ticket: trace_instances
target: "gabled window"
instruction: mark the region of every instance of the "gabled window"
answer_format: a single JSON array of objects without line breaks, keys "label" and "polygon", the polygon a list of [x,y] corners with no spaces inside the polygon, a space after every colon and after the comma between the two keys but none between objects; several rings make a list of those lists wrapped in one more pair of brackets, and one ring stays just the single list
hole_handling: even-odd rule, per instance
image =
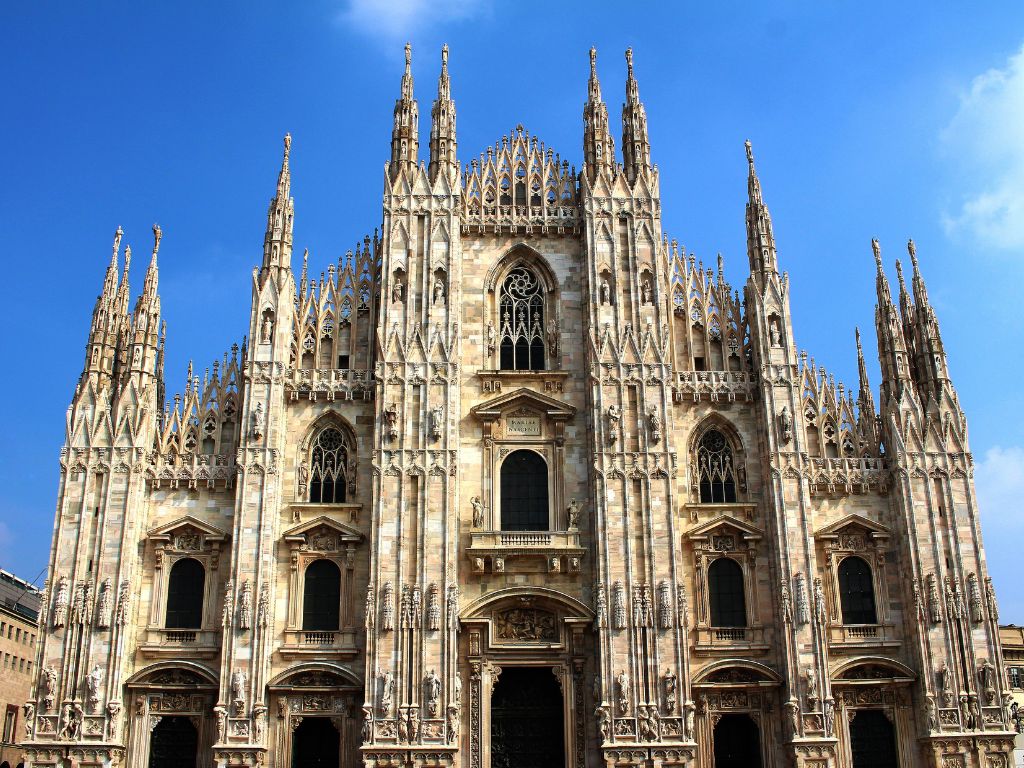
[{"label": "gabled window", "polygon": [[843,624],[877,624],[877,619],[872,570],[868,563],[860,557],[852,556],[843,559],[838,568],[838,575]]},{"label": "gabled window", "polygon": [[171,569],[168,584],[166,617],[165,626],[169,629],[200,629],[202,625],[205,579],[205,570],[200,562],[193,558],[183,558],[174,563]]},{"label": "gabled window", "polygon": [[511,453],[501,465],[501,529],[508,531],[544,531],[549,529],[548,470],[545,460],[533,450],[519,450]]},{"label": "gabled window", "polygon": [[341,572],[336,564],[326,559],[317,559],[306,569],[304,582],[303,619],[302,629],[316,631],[337,631],[340,627],[340,596]]},{"label": "gabled window", "polygon": [[709,429],[701,438],[697,453],[700,499],[700,503],[733,503],[737,502],[735,472],[732,451],[724,435],[719,430]]},{"label": "gabled window", "polygon": [[509,272],[501,286],[499,300],[500,356],[500,370],[545,370],[545,323],[544,308],[545,296],[541,281],[534,272],[523,266],[517,266]]},{"label": "gabled window", "polygon": [[309,482],[309,500],[313,503],[342,503],[346,501],[349,464],[349,447],[341,430],[332,427],[321,430],[313,441]]},{"label": "gabled window", "polygon": [[743,572],[741,566],[734,560],[728,557],[720,557],[712,563],[708,569],[708,584],[711,620],[711,627],[745,627],[747,623]]}]

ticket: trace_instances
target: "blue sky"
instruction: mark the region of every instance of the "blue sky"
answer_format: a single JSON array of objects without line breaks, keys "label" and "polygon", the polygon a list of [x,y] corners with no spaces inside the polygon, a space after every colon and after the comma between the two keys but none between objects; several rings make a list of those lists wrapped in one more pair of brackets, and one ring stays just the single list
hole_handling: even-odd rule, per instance
[{"label": "blue sky", "polygon": [[[632,44],[641,93],[649,114],[653,158],[661,168],[664,230],[705,260],[723,252],[728,277],[739,288],[746,276],[743,216],[746,166],[742,141],[751,138],[776,230],[781,264],[791,275],[797,343],[848,384],[856,381],[853,328],[872,329],[874,294],[870,237],[880,237],[888,269],[912,236],[941,322],[954,380],[968,416],[989,559],[1006,620],[1024,623],[1024,600],[1012,579],[1022,531],[1017,515],[1024,489],[1024,448],[1020,300],[1024,275],[1024,5],[1018,2],[868,2],[676,3],[520,2],[513,5],[478,0],[314,0],[306,3],[230,2],[131,3],[24,3],[7,6],[0,30],[0,66],[5,76],[0,141],[6,156],[0,195],[0,241],[6,246],[3,354],[10,371],[0,381],[0,401],[7,404],[0,451],[0,567],[31,579],[45,566],[52,529],[64,414],[82,363],[88,321],[118,224],[138,255],[149,253],[152,223],[162,224],[161,293],[168,327],[167,392],[181,391],[190,357],[200,371],[246,332],[250,271],[260,258],[267,200],[273,191],[283,133],[291,131],[297,248],[309,247],[316,274],[379,223],[383,173],[405,39],[411,40],[424,150],[442,43],[447,41],[463,163],[519,123],[579,166],[589,46],[596,45],[604,94],[617,132],[625,77],[623,50]],[[143,268],[136,259],[132,283],[139,290]]]}]

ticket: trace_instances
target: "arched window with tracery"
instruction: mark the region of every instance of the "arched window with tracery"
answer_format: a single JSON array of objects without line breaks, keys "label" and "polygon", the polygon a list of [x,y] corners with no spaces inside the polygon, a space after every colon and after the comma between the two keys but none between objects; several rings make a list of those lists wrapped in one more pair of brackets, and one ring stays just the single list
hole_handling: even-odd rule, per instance
[{"label": "arched window with tracery", "polygon": [[838,575],[843,624],[877,624],[877,617],[872,570],[869,564],[861,557],[851,556],[843,559],[838,568]]},{"label": "arched window with tracery", "polygon": [[306,569],[304,581],[303,618],[303,630],[311,631],[337,631],[340,627],[340,609],[341,571],[335,563],[326,559],[317,559]]},{"label": "arched window with tracery", "polygon": [[543,531],[549,529],[548,467],[544,459],[533,450],[517,450],[508,455],[501,466],[501,529],[508,531]]},{"label": "arched window with tracery", "polygon": [[737,502],[735,470],[732,451],[726,438],[719,430],[710,429],[701,437],[697,452],[697,461],[699,478],[700,503],[732,503]]},{"label": "arched window with tracery", "polygon": [[346,501],[351,469],[352,449],[344,433],[336,427],[328,427],[317,434],[313,441],[310,459],[309,478],[309,501],[313,503],[342,503]]},{"label": "arched window with tracery", "polygon": [[747,626],[745,590],[743,570],[736,561],[728,557],[720,557],[712,562],[707,571],[711,623],[712,627],[743,627]]},{"label": "arched window with tracery", "polygon": [[545,296],[542,282],[536,274],[525,266],[517,266],[510,271],[501,285],[499,299],[500,353],[500,370],[545,370]]},{"label": "arched window with tracery", "polygon": [[174,563],[170,571],[168,583],[165,628],[170,629],[201,629],[202,620],[205,584],[205,569],[199,561],[193,558],[183,558]]}]

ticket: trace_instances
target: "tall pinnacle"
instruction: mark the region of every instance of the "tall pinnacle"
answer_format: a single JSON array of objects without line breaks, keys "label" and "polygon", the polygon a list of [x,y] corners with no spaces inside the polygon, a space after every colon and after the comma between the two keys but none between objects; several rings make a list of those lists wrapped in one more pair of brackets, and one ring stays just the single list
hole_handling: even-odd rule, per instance
[{"label": "tall pinnacle", "polygon": [[441,71],[438,82],[438,95],[432,106],[431,119],[429,174],[431,182],[435,181],[440,172],[445,171],[453,182],[457,176],[459,168],[456,156],[456,114],[454,102],[451,98],[450,81],[448,70],[448,47],[445,43],[441,52]]},{"label": "tall pinnacle", "polygon": [[602,100],[600,87],[596,67],[596,48],[590,48],[590,75],[588,83],[588,99],[585,105],[583,114],[584,122],[584,158],[590,181],[595,180],[602,170],[609,170],[613,167],[614,153],[614,144],[610,133],[607,107]]},{"label": "tall pinnacle", "polygon": [[928,299],[926,287],[919,266],[916,254],[916,247],[913,239],[909,239],[907,246],[913,269],[912,280],[912,284],[914,299],[918,306],[924,309],[928,304]]},{"label": "tall pinnacle", "polygon": [[418,106],[413,95],[413,79],[411,71],[411,46],[408,42],[405,47],[405,67],[401,82],[401,94],[395,105],[392,137],[391,158],[390,162],[392,179],[396,177],[400,169],[404,166],[412,168],[416,166],[418,155]]},{"label": "tall pinnacle", "polygon": [[268,270],[290,269],[294,212],[294,201],[291,196],[290,179],[290,153],[292,142],[291,133],[286,133],[283,140],[284,148],[282,162],[275,194],[269,203],[264,245],[264,251],[261,274],[266,274]]},{"label": "tall pinnacle", "polygon": [[627,47],[626,54],[627,68],[626,101],[623,105],[622,115],[624,168],[628,179],[632,182],[642,173],[650,170],[650,149],[645,108],[640,100],[637,82],[634,76],[632,49]]},{"label": "tall pinnacle", "polygon": [[771,218],[767,206],[764,202],[760,181],[755,168],[751,142],[746,140],[745,147],[748,164],[748,201],[746,207],[746,219],[748,254],[752,274],[764,275],[777,273],[777,255]]}]

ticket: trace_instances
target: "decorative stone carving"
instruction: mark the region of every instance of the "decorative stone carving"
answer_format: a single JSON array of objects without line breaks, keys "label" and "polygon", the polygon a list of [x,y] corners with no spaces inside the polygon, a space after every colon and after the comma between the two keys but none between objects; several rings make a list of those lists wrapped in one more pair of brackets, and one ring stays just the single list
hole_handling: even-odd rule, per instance
[{"label": "decorative stone carving", "polygon": [[229,628],[232,626],[234,614],[234,584],[233,580],[229,579],[225,586],[224,597],[222,612],[222,627]]},{"label": "decorative stone carving", "polygon": [[513,608],[496,612],[494,616],[495,624],[495,637],[499,640],[518,642],[558,642],[557,618],[554,613],[534,608]]},{"label": "decorative stone carving", "polygon": [[926,578],[926,584],[928,599],[928,607],[930,620],[934,624],[940,623],[942,619],[941,614],[941,603],[939,595],[937,580],[934,574],[928,574]]},{"label": "decorative stone carving", "polygon": [[427,710],[430,717],[432,718],[437,716],[439,711],[441,691],[441,680],[433,669],[426,676],[424,682],[427,704]]},{"label": "decorative stone carving", "polygon": [[213,709],[217,722],[218,738],[218,742],[221,743],[225,742],[227,737],[227,729],[228,713],[226,708],[222,706],[217,706]]},{"label": "decorative stone carving", "polygon": [[35,705],[32,701],[28,701],[23,705],[24,719],[24,725],[25,739],[31,739],[33,735],[33,731],[35,718]]},{"label": "decorative stone carving", "polygon": [[441,277],[437,277],[433,283],[432,294],[432,301],[434,306],[444,306],[446,297],[445,294],[445,286]]},{"label": "decorative stone carving", "polygon": [[94,713],[99,709],[101,688],[104,675],[103,668],[96,664],[86,678],[87,702],[89,706],[90,712]]},{"label": "decorative stone carving", "polygon": [[383,410],[383,416],[387,437],[392,440],[398,438],[398,408],[397,403],[393,402]]},{"label": "decorative stone carving", "polygon": [[796,613],[798,622],[802,625],[807,625],[810,621],[810,612],[807,592],[803,574],[799,573],[795,575],[796,593]]},{"label": "decorative stone carving", "polygon": [[967,576],[969,609],[972,622],[979,623],[983,620],[983,606],[981,592],[978,578],[976,574],[972,572]]},{"label": "decorative stone carving", "polygon": [[242,587],[239,599],[238,620],[239,629],[244,631],[251,629],[252,615],[252,587],[249,580],[245,580]]},{"label": "decorative stone carving", "polygon": [[265,415],[263,409],[263,403],[257,402],[252,415],[252,424],[250,433],[252,438],[259,441],[263,438],[265,427]]},{"label": "decorative stone carving", "polygon": [[61,720],[62,724],[58,736],[61,740],[72,741],[77,741],[81,736],[82,725],[84,718],[84,710],[78,703],[72,704],[64,704],[63,712]]},{"label": "decorative stone carving", "polygon": [[473,496],[470,502],[472,509],[472,522],[473,528],[478,529],[482,528],[484,524],[484,513],[482,501],[479,496]]},{"label": "decorative stone carving", "polygon": [[117,741],[119,737],[120,723],[121,703],[117,701],[110,701],[107,705],[107,738],[112,741]]},{"label": "decorative stone carving", "polygon": [[604,628],[607,623],[607,597],[605,587],[602,581],[595,582],[595,611],[596,615],[595,622],[595,629]]},{"label": "decorative stone carving", "polygon": [[432,439],[436,440],[441,438],[444,424],[443,406],[437,405],[430,409],[430,432]]},{"label": "decorative stone carving", "polygon": [[575,498],[572,498],[567,508],[567,513],[568,531],[575,531],[579,529],[580,510],[581,506],[579,501]]},{"label": "decorative stone carving", "polygon": [[662,422],[657,406],[653,405],[647,409],[647,423],[648,431],[652,443],[657,445],[660,441],[662,436]]},{"label": "decorative stone carving", "polygon": [[781,612],[784,623],[791,624],[793,620],[793,607],[787,580],[784,577],[780,582],[779,600]]},{"label": "decorative stone carving", "polygon": [[441,620],[441,609],[438,585],[434,582],[429,586],[428,595],[428,606],[427,610],[428,622],[428,629],[434,631],[440,630]]},{"label": "decorative stone carving", "polygon": [[653,615],[650,588],[647,584],[634,586],[633,610],[634,620],[634,625],[640,627],[653,627]]},{"label": "decorative stone carving", "polygon": [[991,577],[985,577],[985,591],[986,603],[990,618],[994,622],[998,622],[999,618],[998,610],[995,593]]},{"label": "decorative stone carving", "polygon": [[393,674],[389,671],[378,673],[381,686],[379,709],[381,717],[390,717],[392,713],[394,689],[395,685]]},{"label": "decorative stone carving", "polygon": [[621,418],[621,410],[618,406],[614,404],[608,407],[606,414],[608,425],[608,443],[614,447],[618,439],[619,425]]},{"label": "decorative stone carving", "polygon": [[260,594],[257,611],[257,625],[262,628],[267,627],[269,618],[270,608],[269,583],[265,580],[261,585]]},{"label": "decorative stone carving", "polygon": [[53,615],[53,627],[57,628],[65,626],[69,607],[70,595],[70,584],[67,576],[63,576],[59,578],[56,594]]},{"label": "decorative stone carving", "polygon": [[662,680],[662,684],[664,695],[665,714],[670,716],[675,713],[677,701],[677,679],[675,674],[670,670],[666,670]]},{"label": "decorative stone carving", "polygon": [[620,670],[615,679],[617,690],[617,702],[619,710],[619,714],[624,717],[628,716],[630,712],[630,707],[629,696],[630,692],[629,687],[629,679],[624,670]]},{"label": "decorative stone carving", "polygon": [[821,578],[815,578],[814,583],[814,601],[815,619],[822,628],[826,627],[828,622],[828,614],[822,584]]},{"label": "decorative stone carving", "polygon": [[131,598],[129,580],[125,579],[120,584],[117,608],[115,619],[116,626],[122,626],[126,624],[129,619]]},{"label": "decorative stone carving", "polygon": [[237,669],[232,673],[231,680],[231,684],[232,702],[234,706],[234,713],[236,717],[241,717],[245,710],[245,704],[246,698],[245,694],[246,682],[246,674],[243,670]]},{"label": "decorative stone carving", "polygon": [[788,408],[785,404],[779,414],[779,424],[782,442],[787,444],[793,440],[793,423],[792,416]]},{"label": "decorative stone carving", "polygon": [[939,688],[943,696],[944,704],[947,708],[953,706],[954,696],[954,690],[951,669],[944,661],[938,671]]},{"label": "decorative stone carving", "polygon": [[100,587],[95,614],[96,614],[96,627],[103,629],[108,628],[111,623],[113,611],[113,591],[110,578],[105,578]]},{"label": "decorative stone carving", "polygon": [[985,699],[986,706],[994,706],[996,697],[996,680],[995,669],[990,660],[986,658],[982,658],[978,665],[978,679],[979,687]]},{"label": "decorative stone carving", "polygon": [[805,688],[808,705],[808,709],[814,709],[816,703],[818,699],[818,692],[817,673],[813,666],[808,665],[805,669],[804,677],[805,681]]},{"label": "decorative stone carving", "polygon": [[53,666],[49,666],[43,669],[41,678],[43,697],[43,711],[49,711],[54,708],[57,685],[57,671]]},{"label": "decorative stone carving", "polygon": [[689,624],[689,615],[688,602],[685,584],[679,581],[676,586],[676,593],[678,608],[678,624],[681,629],[687,629]]},{"label": "decorative stone carving", "polygon": [[615,629],[624,629],[626,626],[626,606],[625,587],[621,581],[616,581],[613,586],[613,625]]},{"label": "decorative stone carving", "polygon": [[386,632],[394,630],[394,588],[393,584],[390,580],[385,582],[383,590],[381,614],[381,630]]},{"label": "decorative stone carving", "polygon": [[671,588],[668,581],[663,580],[659,583],[658,590],[658,624],[660,629],[666,630],[672,627]]},{"label": "decorative stone carving", "polygon": [[459,628],[459,592],[458,585],[453,582],[448,585],[447,592],[447,606],[448,626],[450,630],[457,632]]}]

